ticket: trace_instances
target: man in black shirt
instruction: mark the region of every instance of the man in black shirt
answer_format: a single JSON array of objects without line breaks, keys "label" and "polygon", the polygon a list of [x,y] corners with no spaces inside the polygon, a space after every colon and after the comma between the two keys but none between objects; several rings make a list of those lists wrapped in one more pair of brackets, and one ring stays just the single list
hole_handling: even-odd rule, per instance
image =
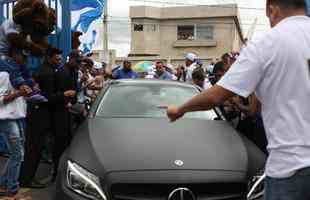
[{"label": "man in black shirt", "polygon": [[53,182],[55,180],[57,173],[58,165],[62,154],[71,142],[72,134],[72,130],[71,115],[69,111],[71,106],[77,103],[77,93],[79,89],[78,80],[78,72],[82,59],[82,52],[78,50],[74,50],[69,54],[69,59],[62,69],[57,71],[56,76],[56,84],[57,92],[66,94],[67,91],[72,91],[72,94],[64,98],[64,102],[61,104],[57,104],[54,111],[56,117],[55,122],[56,120],[55,129],[55,144],[53,156],[54,166]]},{"label": "man in black shirt", "polygon": [[[58,71],[57,74],[57,87],[59,91],[63,91],[64,92],[68,90],[73,90],[77,92],[78,89],[79,91],[78,78],[78,73],[83,57],[82,52],[78,50],[73,50],[69,55],[69,59],[67,63],[64,65],[63,69]],[[74,94],[74,98],[67,99],[68,101],[67,103],[75,104],[77,100],[75,95]]]},{"label": "man in black shirt", "polygon": [[70,142],[70,134],[69,125],[67,125],[68,121],[64,120],[68,118],[66,114],[66,107],[68,100],[73,98],[76,96],[76,92],[73,87],[64,91],[58,87],[60,87],[61,83],[57,82],[62,80],[58,76],[58,69],[62,62],[62,51],[54,48],[52,48],[47,50],[46,59],[39,69],[34,75],[34,80],[38,83],[41,90],[41,94],[48,100],[48,102],[32,104],[29,105],[27,123],[26,135],[27,139],[26,146],[26,152],[25,161],[22,168],[21,177],[21,182],[23,186],[38,188],[44,186],[34,181],[34,177],[40,162],[43,141],[46,133],[51,131],[55,138],[55,143],[53,157],[55,168],[57,167],[59,158],[62,153]]}]

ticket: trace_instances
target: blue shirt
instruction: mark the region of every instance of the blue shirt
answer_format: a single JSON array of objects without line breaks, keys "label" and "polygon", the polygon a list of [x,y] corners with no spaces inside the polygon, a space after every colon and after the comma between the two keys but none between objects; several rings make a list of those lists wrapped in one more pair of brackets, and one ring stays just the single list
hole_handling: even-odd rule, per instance
[{"label": "blue shirt", "polygon": [[0,56],[0,72],[8,72],[10,76],[10,81],[14,88],[18,89],[21,85],[26,84],[31,87],[35,86],[34,85],[34,83],[26,66],[20,65],[16,63],[13,59],[5,56]]},{"label": "blue shirt", "polygon": [[1,54],[0,63],[0,72],[8,72],[10,76],[10,81],[14,88],[19,88],[19,86],[23,84],[27,84],[32,87],[33,86],[33,82],[31,79],[31,77],[27,67],[17,64],[14,60],[10,58],[6,55],[11,47],[6,37],[10,34],[19,34],[22,28],[11,19],[8,20],[4,21],[0,27],[0,56]]},{"label": "blue shirt", "polygon": [[119,79],[135,79],[139,78],[138,74],[132,70],[131,70],[127,72],[123,69],[118,69],[118,70],[114,72],[112,76],[114,77],[112,78]]},{"label": "blue shirt", "polygon": [[156,78],[162,80],[172,80],[172,76],[169,72],[165,71],[164,73],[160,75],[161,76],[156,75]]}]

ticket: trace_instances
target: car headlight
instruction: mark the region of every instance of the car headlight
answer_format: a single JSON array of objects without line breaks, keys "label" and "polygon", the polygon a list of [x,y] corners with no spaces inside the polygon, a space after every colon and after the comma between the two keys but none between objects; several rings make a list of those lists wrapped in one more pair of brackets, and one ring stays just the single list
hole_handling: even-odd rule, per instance
[{"label": "car headlight", "polygon": [[68,161],[67,170],[67,184],[70,189],[79,194],[87,198],[95,200],[107,200],[106,196],[101,187],[100,183],[99,178],[86,170],[77,164],[70,161]]},{"label": "car headlight", "polygon": [[253,177],[251,181],[249,182],[248,189],[247,200],[256,200],[254,199],[262,198],[264,195],[264,185],[266,176],[264,172],[260,172],[260,173]]}]

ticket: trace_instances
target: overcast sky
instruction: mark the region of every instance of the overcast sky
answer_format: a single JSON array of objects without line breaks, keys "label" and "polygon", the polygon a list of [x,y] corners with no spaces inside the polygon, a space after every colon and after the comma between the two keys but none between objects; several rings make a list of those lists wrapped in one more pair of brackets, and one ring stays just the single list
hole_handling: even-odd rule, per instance
[{"label": "overcast sky", "polygon": [[[130,22],[128,17],[129,13],[129,6],[140,5],[165,6],[173,6],[173,3],[177,3],[177,5],[186,4],[192,5],[193,4],[201,5],[212,4],[218,4],[237,3],[240,9],[239,9],[243,31],[244,35],[246,36],[250,28],[254,22],[256,17],[258,20],[257,25],[255,29],[254,37],[258,35],[263,31],[268,30],[268,21],[265,15],[265,0],[109,0],[109,14],[108,12],[110,22],[109,23],[109,49],[116,49],[117,53],[117,56],[127,56],[130,50]],[[155,2],[168,2],[167,4],[163,3],[149,3],[148,1]]]}]

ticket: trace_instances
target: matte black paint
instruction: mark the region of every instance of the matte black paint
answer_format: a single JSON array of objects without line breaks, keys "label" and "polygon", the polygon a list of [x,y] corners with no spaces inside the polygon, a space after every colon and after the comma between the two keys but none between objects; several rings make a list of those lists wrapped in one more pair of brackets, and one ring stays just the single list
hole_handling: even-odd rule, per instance
[{"label": "matte black paint", "polygon": [[[57,199],[85,199],[79,198],[66,189],[65,179],[66,163],[68,159],[77,163],[101,178],[102,185],[107,192],[109,188],[113,183],[170,183],[175,184],[221,182],[241,182],[246,183],[258,170],[263,168],[266,158],[260,150],[252,143],[240,135],[225,121],[212,121],[192,119],[184,119],[174,123],[169,123],[167,119],[110,118],[101,118],[95,117],[86,121],[80,129],[74,139],[70,147],[63,156],[58,179],[57,190]],[[121,84],[140,84],[140,81],[121,81]],[[182,160],[184,165],[179,167],[174,164],[174,160]],[[155,81],[159,84],[167,83],[164,81]],[[142,85],[146,81],[141,81]]]}]

